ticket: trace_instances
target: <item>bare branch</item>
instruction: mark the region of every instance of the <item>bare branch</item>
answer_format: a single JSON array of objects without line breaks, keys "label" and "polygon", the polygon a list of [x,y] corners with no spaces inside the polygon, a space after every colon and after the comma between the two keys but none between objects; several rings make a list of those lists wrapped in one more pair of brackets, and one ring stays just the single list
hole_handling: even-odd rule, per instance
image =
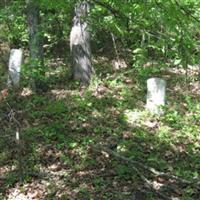
[{"label": "bare branch", "polygon": [[127,163],[131,164],[135,166],[140,166],[138,167],[142,168],[159,177],[167,178],[168,179],[173,179],[177,181],[182,184],[193,185],[197,186],[195,187],[200,187],[200,181],[189,181],[185,179],[163,172],[161,172],[157,170],[154,168],[148,166],[143,163],[139,162],[129,158],[122,156],[117,153],[106,147],[104,147],[99,145],[94,147],[95,148],[99,150],[104,151],[118,159],[121,160],[125,161]]},{"label": "bare branch", "polygon": [[116,17],[124,18],[128,20],[129,20],[129,17],[127,16],[119,10],[114,8],[108,4],[98,0],[92,0],[90,1],[108,10]]}]

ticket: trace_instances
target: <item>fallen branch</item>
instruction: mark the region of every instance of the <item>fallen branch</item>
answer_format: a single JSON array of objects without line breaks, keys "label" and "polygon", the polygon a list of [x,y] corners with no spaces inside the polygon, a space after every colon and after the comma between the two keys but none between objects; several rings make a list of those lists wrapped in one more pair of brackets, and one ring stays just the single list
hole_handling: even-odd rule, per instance
[{"label": "fallen branch", "polygon": [[197,185],[199,188],[200,184],[200,181],[190,181],[179,177],[174,175],[168,174],[170,173],[161,172],[152,167],[150,167],[146,165],[145,164],[134,160],[123,156],[117,153],[106,147],[98,146],[98,147],[96,146],[97,149],[102,150],[115,157],[128,163],[131,163],[132,165],[136,165],[146,170],[147,170],[153,174],[159,177],[161,177],[169,179],[173,179],[179,182],[180,183],[190,185]]},{"label": "fallen branch", "polygon": [[[152,184],[151,181],[149,181],[142,173],[141,175],[140,171],[133,165],[132,166],[133,169],[136,173],[141,179],[146,184],[147,188],[154,192],[156,192],[154,193],[163,199],[166,200],[170,200],[170,198],[169,198],[162,193],[155,189]],[[100,151],[98,150],[103,151],[104,151],[110,155],[111,155],[118,159],[122,160],[126,162],[130,162],[133,164],[136,164],[134,163],[136,162],[131,162],[132,161],[131,160],[127,158],[122,156],[108,148],[99,146],[95,146],[94,149]]]},{"label": "fallen branch", "polygon": [[200,185],[200,182],[198,181],[189,181],[185,179],[163,172],[161,172],[140,162],[134,160],[130,158],[125,157],[119,154],[104,146],[103,146],[98,145],[94,146],[94,149],[98,151],[103,151],[114,157],[119,160],[124,161],[127,163],[131,164],[131,165],[133,169],[141,179],[145,182],[147,186],[151,189],[158,195],[164,199],[170,199],[164,195],[160,192],[154,189],[151,182],[142,174],[140,172],[137,168],[137,166],[149,172],[158,177],[162,177],[168,179],[172,179],[180,183],[181,184],[188,185],[192,185],[199,189]]}]

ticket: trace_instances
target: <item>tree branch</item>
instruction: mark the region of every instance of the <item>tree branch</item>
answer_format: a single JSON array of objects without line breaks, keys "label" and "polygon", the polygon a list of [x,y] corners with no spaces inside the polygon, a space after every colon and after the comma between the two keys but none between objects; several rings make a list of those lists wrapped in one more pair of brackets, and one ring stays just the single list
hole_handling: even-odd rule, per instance
[{"label": "tree branch", "polygon": [[146,187],[152,191],[157,195],[163,199],[165,200],[169,200],[171,199],[166,196],[161,192],[155,189],[152,184],[151,181],[150,181],[141,173],[140,172],[134,165],[135,165],[136,161],[133,161],[128,158],[125,157],[120,155],[117,153],[108,148],[104,147],[97,145],[99,146],[94,146],[94,149],[98,151],[104,151],[110,155],[111,155],[120,160],[122,160],[129,163],[134,164],[131,166],[132,168],[135,172],[141,179],[146,185]]},{"label": "tree branch", "polygon": [[116,17],[124,18],[128,20],[129,20],[129,17],[127,16],[119,10],[118,10],[114,8],[108,4],[98,0],[92,0],[90,1],[108,10]]},{"label": "tree branch", "polygon": [[177,7],[181,8],[179,9],[181,10],[186,14],[192,18],[199,23],[200,23],[200,20],[189,12],[189,11],[179,4],[177,0],[174,0]]},{"label": "tree branch", "polygon": [[[94,147],[95,148],[98,150],[104,151],[109,154],[120,160],[122,160],[126,162],[126,163],[130,163],[131,165],[138,166],[143,169],[146,170],[155,175],[158,177],[161,177],[169,179],[173,179],[177,181],[182,184],[193,185],[194,185],[199,188],[200,186],[200,181],[194,181],[196,182],[189,181],[185,179],[163,172],[161,172],[157,170],[154,168],[148,166],[143,163],[136,161],[135,161],[131,159],[118,154],[110,149],[99,145]],[[137,168],[136,169],[137,171]]]}]

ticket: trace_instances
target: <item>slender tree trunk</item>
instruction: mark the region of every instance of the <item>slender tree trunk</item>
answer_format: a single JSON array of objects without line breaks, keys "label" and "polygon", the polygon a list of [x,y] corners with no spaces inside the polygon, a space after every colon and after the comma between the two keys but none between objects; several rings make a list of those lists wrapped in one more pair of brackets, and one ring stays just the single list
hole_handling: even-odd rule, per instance
[{"label": "slender tree trunk", "polygon": [[29,34],[29,44],[30,56],[30,60],[33,65],[37,64],[42,65],[43,63],[43,51],[42,34],[40,28],[40,12],[38,0],[27,0],[27,15]]},{"label": "slender tree trunk", "polygon": [[84,1],[82,2],[77,4],[75,8],[75,15],[73,19],[73,26],[71,30],[70,37],[70,47],[72,59],[72,78],[76,80],[78,80],[85,84],[88,84],[90,80],[93,70],[91,63],[91,57],[90,38],[90,34],[88,28],[88,24],[85,19],[86,18],[89,11],[89,6],[88,2]]}]

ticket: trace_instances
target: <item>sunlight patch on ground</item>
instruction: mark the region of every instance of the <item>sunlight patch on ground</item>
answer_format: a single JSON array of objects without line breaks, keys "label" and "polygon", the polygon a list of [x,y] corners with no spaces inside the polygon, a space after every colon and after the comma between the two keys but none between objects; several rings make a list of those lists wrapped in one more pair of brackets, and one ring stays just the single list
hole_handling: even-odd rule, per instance
[{"label": "sunlight patch on ground", "polygon": [[124,115],[125,121],[130,125],[128,126],[135,127],[142,127],[146,128],[150,130],[154,130],[160,127],[159,121],[157,117],[153,115],[152,115],[146,110],[141,111],[136,109],[134,110],[126,110],[124,111]]},{"label": "sunlight patch on ground", "polygon": [[166,139],[172,139],[170,138],[174,135],[170,134],[173,132],[172,128],[166,125],[160,125],[158,128],[157,133],[157,137],[161,139],[165,138]]},{"label": "sunlight patch on ground", "polygon": [[29,96],[33,94],[33,91],[29,88],[23,88],[22,93],[21,91],[21,96],[25,96],[23,97],[28,96]]},{"label": "sunlight patch on ground", "polygon": [[123,59],[113,59],[112,61],[112,65],[115,71],[116,70],[123,69],[123,68],[127,68],[128,66],[125,60]]},{"label": "sunlight patch on ground", "polygon": [[[117,147],[117,152],[126,152],[128,150],[126,146],[127,145],[119,144]],[[108,156],[109,158],[109,153]]]},{"label": "sunlight patch on ground", "polygon": [[61,90],[57,89],[53,89],[55,90],[51,90],[51,93],[57,98],[55,99],[60,99],[58,100],[63,99],[64,99],[68,97],[70,95],[74,95],[78,93],[75,91],[69,90],[59,89]]},{"label": "sunlight patch on ground", "polygon": [[0,178],[4,179],[4,176],[9,173],[15,170],[16,170],[16,166],[12,165],[13,166],[6,165],[2,167],[0,167]]},{"label": "sunlight patch on ground", "polygon": [[155,190],[160,190],[161,188],[164,184],[162,183],[156,182],[158,181],[154,181],[153,180],[152,185]]},{"label": "sunlight patch on ground", "polygon": [[186,70],[184,68],[180,66],[181,67],[177,67],[164,69],[164,71],[166,71],[173,74],[182,75],[186,75],[186,72],[188,76],[197,76],[199,73],[200,69],[200,65],[188,65],[187,73]]},{"label": "sunlight patch on ground", "polygon": [[54,71],[48,72],[47,72],[44,74],[48,77],[50,77],[52,75],[60,75],[58,74],[62,73],[63,70],[59,68]]},{"label": "sunlight patch on ground", "polygon": [[199,95],[200,87],[200,82],[199,81],[196,81],[189,83],[190,88],[192,93]]},{"label": "sunlight patch on ground", "polygon": [[29,197],[28,197],[20,192],[20,190],[16,188],[14,188],[12,192],[12,193],[9,194],[8,199],[9,200],[29,200],[33,198]]},{"label": "sunlight patch on ground", "polygon": [[191,81],[191,82],[187,84],[183,83],[182,84],[178,83],[173,86],[173,87],[174,88],[169,90],[174,91],[177,93],[179,92],[180,93],[183,95],[187,95],[191,94],[196,95],[200,95],[199,90],[200,92],[200,81]]},{"label": "sunlight patch on ground", "polygon": [[65,66],[66,65],[65,61],[61,58],[56,58],[52,59],[49,59],[47,63],[47,66],[54,68],[57,68],[55,71],[57,71],[58,68],[59,71],[59,67],[57,66]]},{"label": "sunlight patch on ground", "polygon": [[9,189],[9,194],[7,198],[9,200],[26,200],[41,199],[42,196],[47,194],[46,189],[44,183],[37,181],[34,182],[25,184],[23,186],[19,185],[14,188]]},{"label": "sunlight patch on ground", "polygon": [[93,59],[93,63],[95,64],[99,64],[99,62],[108,62],[108,58],[103,56],[99,56],[98,59],[94,58]]},{"label": "sunlight patch on ground", "polygon": [[125,110],[124,113],[125,120],[129,125],[133,126],[137,126],[139,122],[143,116],[144,115],[144,111],[134,110]]},{"label": "sunlight patch on ground", "polygon": [[101,113],[97,110],[96,109],[92,111],[92,116],[96,118],[102,117],[102,113]]}]

